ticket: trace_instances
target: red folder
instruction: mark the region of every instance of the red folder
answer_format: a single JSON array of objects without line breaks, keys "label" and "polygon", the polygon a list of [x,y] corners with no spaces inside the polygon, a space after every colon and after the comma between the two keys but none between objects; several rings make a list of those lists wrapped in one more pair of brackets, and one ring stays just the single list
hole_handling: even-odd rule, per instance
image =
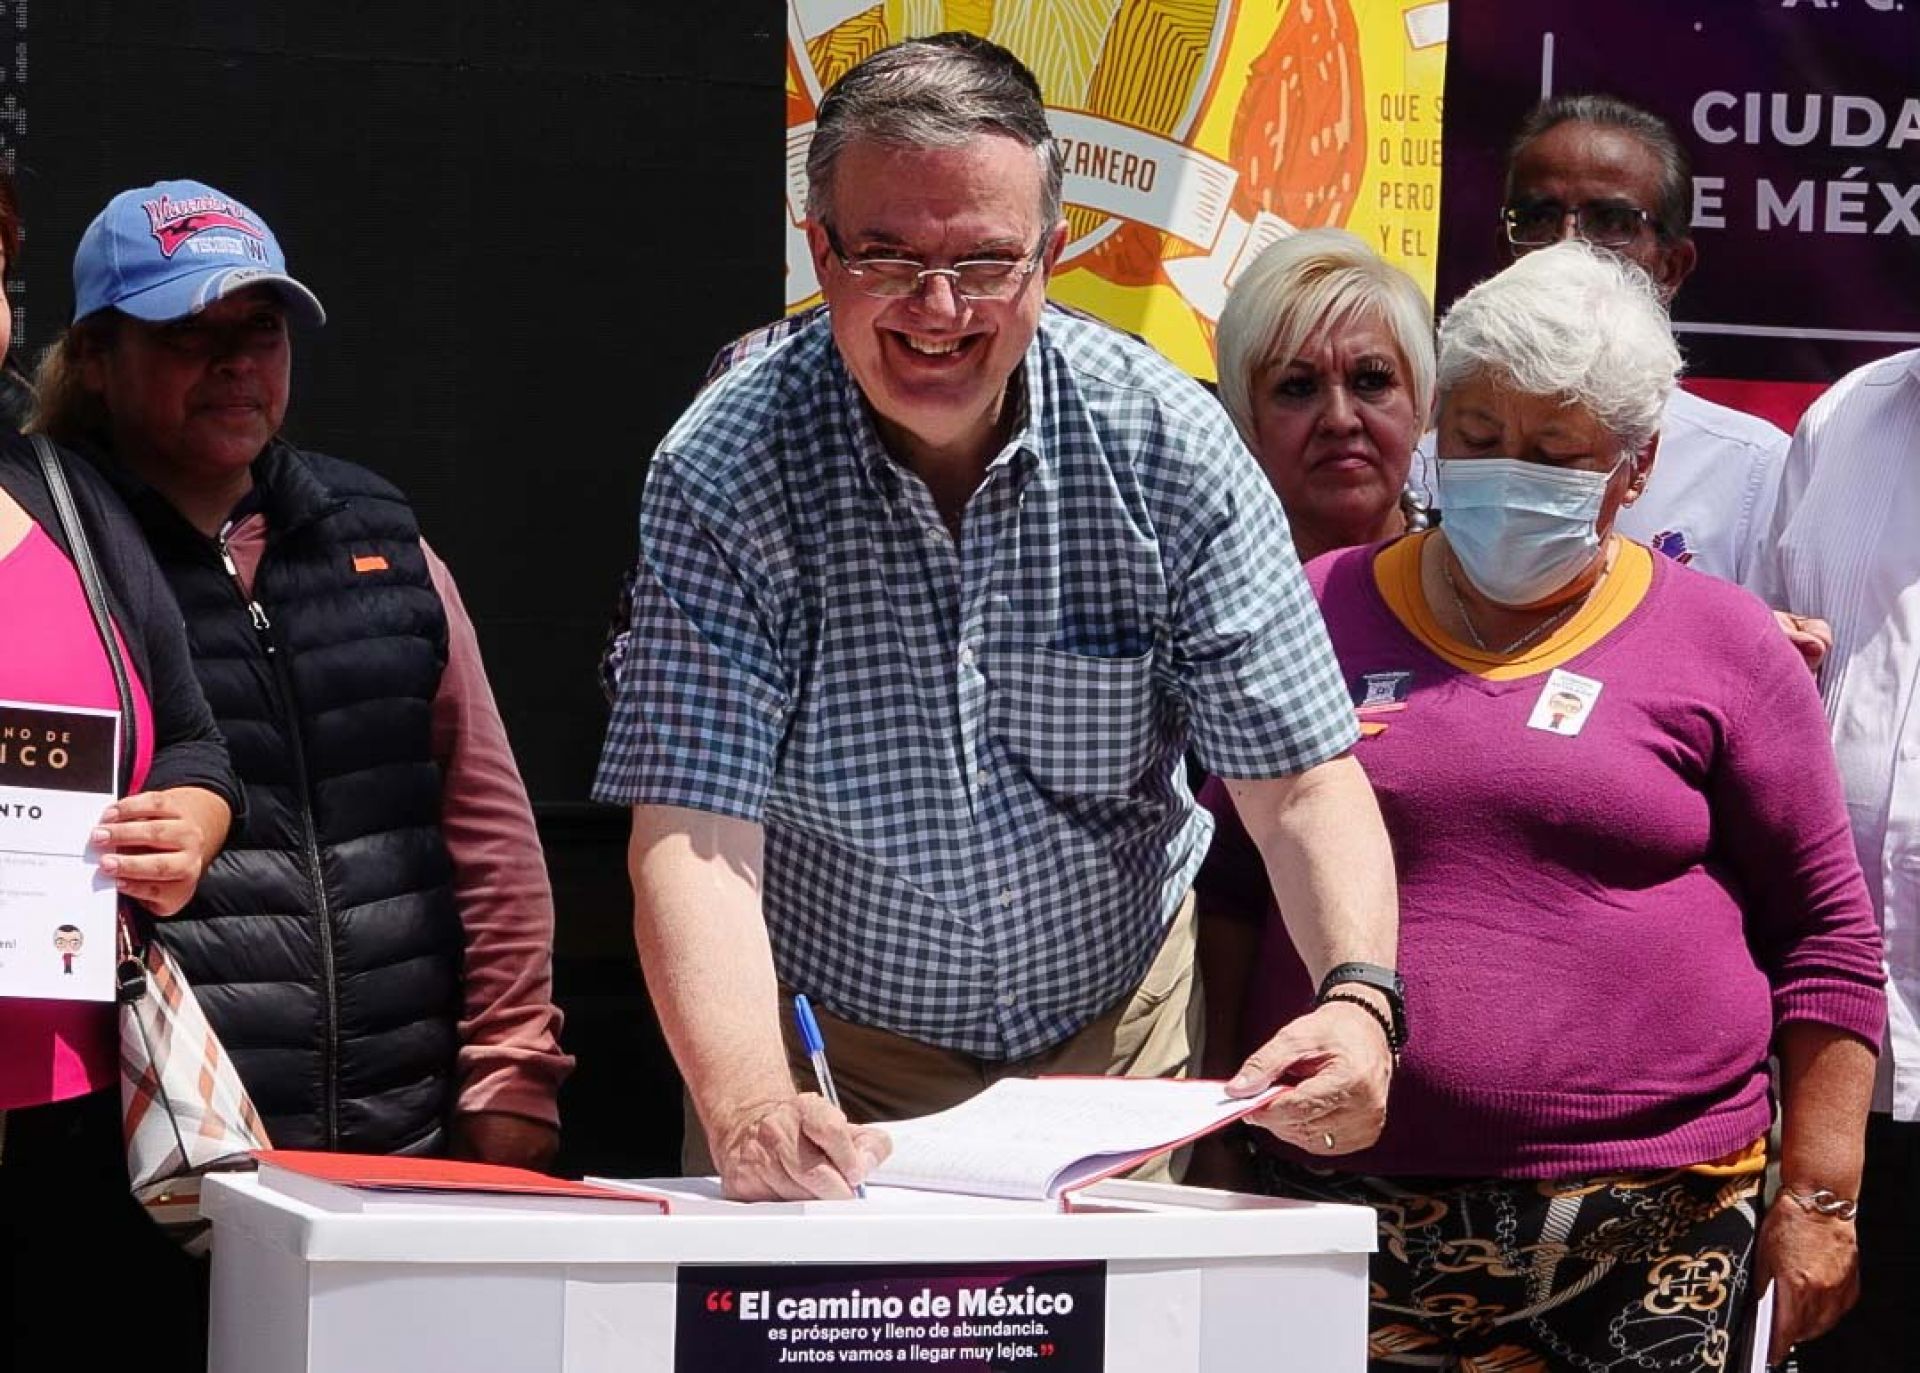
[{"label": "red folder", "polygon": [[262,1150],[254,1154],[261,1164],[342,1186],[380,1191],[478,1193],[623,1201],[650,1206],[663,1213],[669,1209],[668,1199],[660,1195],[558,1178],[528,1169],[451,1159],[291,1150]]}]

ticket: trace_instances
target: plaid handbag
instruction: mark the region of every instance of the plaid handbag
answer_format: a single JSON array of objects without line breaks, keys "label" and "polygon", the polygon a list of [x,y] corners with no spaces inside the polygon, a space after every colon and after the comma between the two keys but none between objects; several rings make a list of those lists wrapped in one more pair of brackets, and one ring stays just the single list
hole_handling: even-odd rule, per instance
[{"label": "plaid handbag", "polygon": [[191,1248],[200,1236],[199,1179],[206,1172],[250,1166],[253,1151],[268,1148],[268,1138],[252,1101],[171,954],[155,939],[139,940],[134,917],[124,912],[121,921],[122,958],[119,966],[121,1098],[130,1187],[151,1217]]},{"label": "plaid handbag", "polygon": [[[131,1190],[152,1217],[191,1250],[205,1246],[205,1227],[199,1216],[199,1178],[204,1172],[248,1165],[251,1151],[268,1147],[267,1137],[254,1105],[173,958],[159,942],[145,937],[137,916],[123,903],[120,916],[118,982],[122,1115]],[[31,439],[116,682],[121,717],[122,779],[130,775],[136,722],[128,673],[108,612],[103,583],[55,448],[38,434]]]}]

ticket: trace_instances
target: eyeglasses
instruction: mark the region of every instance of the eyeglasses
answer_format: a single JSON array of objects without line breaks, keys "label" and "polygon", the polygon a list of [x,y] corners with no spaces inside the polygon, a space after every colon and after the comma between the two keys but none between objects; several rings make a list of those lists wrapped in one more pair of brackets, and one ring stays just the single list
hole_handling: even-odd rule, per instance
[{"label": "eyeglasses", "polygon": [[849,257],[841,245],[833,228],[825,228],[829,244],[846,273],[860,279],[863,293],[876,298],[903,298],[917,295],[929,277],[945,276],[959,299],[970,301],[1007,301],[1017,296],[1038,266],[1047,241],[1044,236],[1031,252],[1020,258],[989,258],[961,260],[948,267],[929,267],[919,260],[878,256]]},{"label": "eyeglasses", "polygon": [[1657,234],[1662,230],[1651,212],[1623,201],[1593,201],[1569,207],[1554,201],[1541,201],[1503,207],[1500,214],[1510,245],[1522,248],[1546,247],[1560,240],[1566,219],[1573,218],[1576,236],[1597,247],[1618,248],[1635,241],[1645,225]]}]

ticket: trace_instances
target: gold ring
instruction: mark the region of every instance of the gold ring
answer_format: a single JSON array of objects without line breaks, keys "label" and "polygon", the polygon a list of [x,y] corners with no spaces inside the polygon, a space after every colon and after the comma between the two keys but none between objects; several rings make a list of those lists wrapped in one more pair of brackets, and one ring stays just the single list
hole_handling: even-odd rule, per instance
[{"label": "gold ring", "polygon": [[1332,1151],[1335,1147],[1335,1138],[1332,1132],[1328,1131],[1323,1131],[1323,1138],[1324,1146],[1328,1151]]}]

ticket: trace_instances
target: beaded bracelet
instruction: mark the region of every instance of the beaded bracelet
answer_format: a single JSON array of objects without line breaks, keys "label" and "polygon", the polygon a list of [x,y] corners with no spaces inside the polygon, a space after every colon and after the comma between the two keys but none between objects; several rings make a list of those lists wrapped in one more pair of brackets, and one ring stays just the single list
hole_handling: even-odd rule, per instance
[{"label": "beaded bracelet", "polygon": [[1317,999],[1316,1005],[1324,1005],[1335,1001],[1348,1003],[1360,1007],[1379,1025],[1396,1062],[1400,1052],[1394,1047],[1394,1037],[1390,1020],[1373,1002],[1361,996],[1336,990],[1328,992]]}]

